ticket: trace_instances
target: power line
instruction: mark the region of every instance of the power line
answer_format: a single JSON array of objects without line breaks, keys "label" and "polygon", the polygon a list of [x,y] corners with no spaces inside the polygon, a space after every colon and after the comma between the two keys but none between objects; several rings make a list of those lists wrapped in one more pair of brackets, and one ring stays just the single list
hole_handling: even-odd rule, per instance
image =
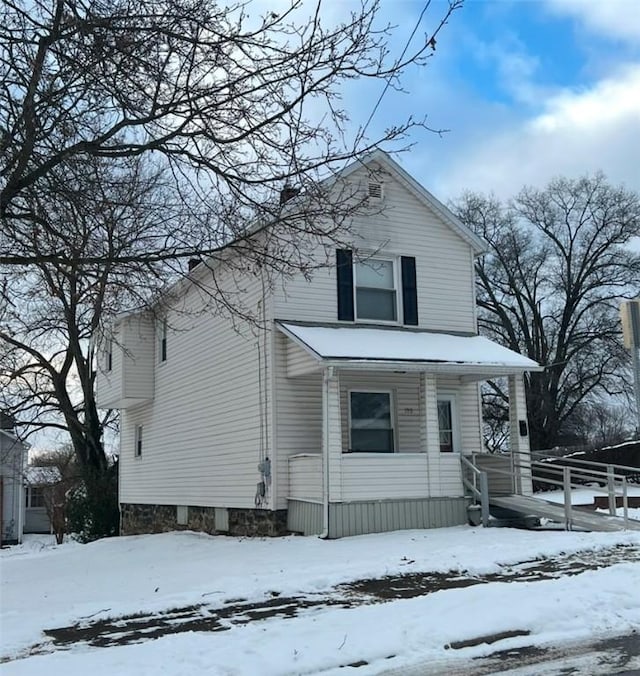
[{"label": "power line", "polygon": [[[431,0],[427,0],[425,3],[417,21],[407,41],[401,54],[394,65],[394,69],[400,64],[414,37],[431,2]],[[390,87],[392,76],[387,79],[386,84],[375,105],[367,121],[361,131],[358,137],[363,138],[369,125],[370,124],[386,93]]]}]

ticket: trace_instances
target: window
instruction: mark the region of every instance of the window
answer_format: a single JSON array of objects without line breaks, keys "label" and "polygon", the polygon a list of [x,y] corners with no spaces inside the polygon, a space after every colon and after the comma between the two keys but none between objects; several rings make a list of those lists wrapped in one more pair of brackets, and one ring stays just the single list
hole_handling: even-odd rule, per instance
[{"label": "window", "polygon": [[394,452],[394,440],[391,396],[390,392],[371,392],[353,391],[349,393],[350,399],[350,452],[369,452],[390,453]]},{"label": "window", "polygon": [[394,322],[402,321],[404,325],[418,325],[418,311],[416,258],[408,256],[401,256],[397,258],[371,258],[354,264],[352,250],[339,248],[336,252],[337,289],[337,320],[352,322],[356,320]]},{"label": "window", "polygon": [[142,449],[143,429],[143,425],[137,425],[135,429],[135,455],[139,458],[142,454]]},{"label": "window", "polygon": [[439,438],[440,452],[456,452],[459,450],[458,446],[456,420],[455,400],[454,397],[444,397],[438,399],[437,405],[438,411]]},{"label": "window", "polygon": [[111,371],[113,366],[113,341],[111,338],[107,341],[106,350],[106,355],[105,353],[106,361],[106,371]]},{"label": "window", "polygon": [[360,319],[397,322],[397,302],[396,277],[394,261],[375,258],[371,258],[355,264],[355,298],[356,318]]},{"label": "window", "polygon": [[31,486],[27,488],[26,495],[26,508],[40,508],[45,507],[45,500],[44,487],[40,486]]},{"label": "window", "polygon": [[161,320],[159,328],[158,353],[160,362],[165,362],[167,359],[167,322],[166,318]]}]

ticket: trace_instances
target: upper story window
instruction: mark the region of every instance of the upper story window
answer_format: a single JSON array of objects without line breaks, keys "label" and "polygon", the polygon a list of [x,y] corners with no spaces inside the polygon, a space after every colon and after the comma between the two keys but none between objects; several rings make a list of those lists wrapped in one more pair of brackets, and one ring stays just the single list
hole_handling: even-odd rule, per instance
[{"label": "upper story window", "polygon": [[355,313],[357,319],[396,322],[398,318],[395,260],[372,258],[355,264]]},{"label": "upper story window", "polygon": [[337,316],[340,321],[352,321],[400,322],[406,325],[418,325],[418,315],[416,259],[410,256],[390,257],[376,257],[354,262],[353,252],[348,249],[341,249],[336,251],[337,279]]},{"label": "upper story window", "polygon": [[165,362],[167,359],[167,321],[164,317],[160,322],[158,336],[158,356],[160,362]]},{"label": "upper story window", "polygon": [[105,367],[107,372],[112,371],[113,365],[113,339],[109,338],[106,344],[105,355]]}]

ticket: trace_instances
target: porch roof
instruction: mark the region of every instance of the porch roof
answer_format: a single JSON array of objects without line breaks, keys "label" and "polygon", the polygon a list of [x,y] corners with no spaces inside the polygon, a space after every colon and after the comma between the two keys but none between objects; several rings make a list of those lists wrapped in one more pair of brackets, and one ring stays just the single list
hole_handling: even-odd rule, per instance
[{"label": "porch roof", "polygon": [[466,336],[409,329],[353,326],[304,325],[287,322],[277,322],[280,330],[317,360],[329,365],[339,366],[343,368],[410,368],[427,371],[442,371],[472,374],[500,375],[542,369],[536,362],[481,336]]}]

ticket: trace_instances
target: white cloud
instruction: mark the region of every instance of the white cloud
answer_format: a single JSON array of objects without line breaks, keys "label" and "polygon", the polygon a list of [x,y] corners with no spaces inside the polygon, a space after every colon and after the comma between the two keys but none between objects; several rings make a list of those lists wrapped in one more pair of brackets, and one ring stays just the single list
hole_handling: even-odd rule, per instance
[{"label": "white cloud", "polygon": [[638,169],[638,141],[640,133],[640,63],[620,68],[616,74],[595,84],[592,88],[579,91],[564,91],[549,97],[540,114],[520,120],[504,119],[500,128],[486,124],[484,138],[470,140],[466,147],[458,143],[456,155],[434,180],[427,178],[426,183],[444,197],[453,197],[465,189],[491,191],[503,196],[513,195],[525,184],[544,185],[551,177],[561,175],[576,176],[601,170],[614,182],[624,182],[628,187],[640,191],[640,173]]},{"label": "white cloud", "polygon": [[547,0],[547,4],[552,11],[558,14],[571,16],[581,22],[584,27],[595,34],[599,34],[631,42],[637,42],[640,37],[640,13],[637,0]]}]

